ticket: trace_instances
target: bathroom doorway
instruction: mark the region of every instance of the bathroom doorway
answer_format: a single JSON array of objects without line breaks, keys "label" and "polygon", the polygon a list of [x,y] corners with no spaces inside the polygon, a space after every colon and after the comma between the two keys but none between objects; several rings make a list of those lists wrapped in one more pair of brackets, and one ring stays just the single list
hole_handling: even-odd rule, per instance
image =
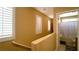
[{"label": "bathroom doorway", "polygon": [[59,50],[64,51],[77,51],[78,47],[77,49],[78,42],[77,44],[78,40],[78,10],[73,10],[64,12],[58,14],[58,36],[59,46]]}]

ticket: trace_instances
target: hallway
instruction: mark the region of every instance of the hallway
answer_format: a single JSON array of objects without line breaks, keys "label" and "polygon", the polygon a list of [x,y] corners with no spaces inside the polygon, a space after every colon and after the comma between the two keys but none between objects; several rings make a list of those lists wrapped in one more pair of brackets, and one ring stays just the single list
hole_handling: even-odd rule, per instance
[{"label": "hallway", "polygon": [[[63,14],[63,12],[64,12],[68,13],[65,11],[67,11],[78,9],[78,7],[0,7],[0,51],[56,51],[59,45],[58,43],[63,40],[65,39],[62,39],[63,37],[67,39],[67,38],[72,40],[77,38],[78,41],[77,35],[79,35],[75,32],[77,32],[77,29],[73,29],[73,26],[77,28],[77,26],[72,24],[75,23],[71,20],[73,17],[73,19],[74,20],[78,20],[76,19],[74,19],[75,18],[77,18],[78,15],[72,15],[73,14],[73,11],[69,14],[73,16],[65,15],[69,17],[62,17],[62,16],[59,18],[58,18],[60,13]],[[72,51],[70,50],[74,48],[68,49],[71,47],[67,46],[67,41],[68,41],[70,40],[66,40],[66,45],[64,45],[60,44],[60,49],[59,47],[58,51]],[[60,35],[58,29],[59,29],[58,25],[59,26],[58,22],[59,23],[58,19],[62,19],[61,20],[60,22],[63,22],[60,29],[61,29],[61,33]],[[73,22],[72,23],[68,23],[67,24],[67,20],[68,22],[69,20]],[[17,43],[18,43],[20,44],[15,44],[11,42],[13,41],[12,40]],[[21,46],[25,46],[30,48],[32,49],[29,49]],[[58,33],[61,39],[59,42]],[[79,44],[74,45],[76,46]],[[64,20],[64,21],[62,20],[63,18]],[[69,26],[68,24],[69,24],[71,25]],[[62,30],[63,28],[64,30],[64,31]],[[78,43],[77,40],[76,43]],[[68,25],[69,27],[67,27]],[[72,25],[72,29],[71,27]],[[11,41],[9,41],[10,39]],[[76,22],[77,24],[77,21]]]}]

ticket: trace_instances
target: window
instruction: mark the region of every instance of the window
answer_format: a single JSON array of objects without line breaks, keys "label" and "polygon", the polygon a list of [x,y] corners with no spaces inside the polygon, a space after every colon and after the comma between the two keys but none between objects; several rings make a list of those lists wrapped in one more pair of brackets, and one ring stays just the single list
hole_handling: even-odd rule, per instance
[{"label": "window", "polygon": [[13,37],[13,8],[9,7],[4,7],[6,8],[0,7],[0,38],[8,38]]},{"label": "window", "polygon": [[38,34],[42,33],[42,18],[38,15],[36,15],[36,34]]},{"label": "window", "polygon": [[48,19],[48,31],[52,30],[51,29],[51,21],[52,20]]}]

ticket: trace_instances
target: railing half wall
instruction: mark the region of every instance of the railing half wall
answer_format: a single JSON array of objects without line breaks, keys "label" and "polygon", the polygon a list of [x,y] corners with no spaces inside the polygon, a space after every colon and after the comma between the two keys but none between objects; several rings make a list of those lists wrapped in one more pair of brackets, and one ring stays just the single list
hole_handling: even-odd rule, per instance
[{"label": "railing half wall", "polygon": [[31,45],[32,51],[54,51],[56,48],[56,34],[54,33],[52,33],[48,35],[38,39],[34,41],[32,41]]}]

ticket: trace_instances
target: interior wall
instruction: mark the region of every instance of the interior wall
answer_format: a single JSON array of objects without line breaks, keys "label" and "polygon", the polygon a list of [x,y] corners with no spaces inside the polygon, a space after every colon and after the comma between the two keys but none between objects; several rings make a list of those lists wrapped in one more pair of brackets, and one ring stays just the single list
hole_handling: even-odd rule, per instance
[{"label": "interior wall", "polygon": [[[30,47],[31,45],[31,43],[32,41],[44,36],[52,32],[50,31],[48,31],[48,20],[49,18],[45,15],[38,11],[33,8],[29,7],[16,7],[16,12],[15,21],[16,29],[15,27],[16,33],[15,37],[16,36],[15,42],[26,45]],[[39,15],[42,17],[42,33],[38,34],[35,33],[35,24],[36,26],[35,21],[36,17],[34,16]]]},{"label": "interior wall", "polygon": [[[55,44],[56,40],[55,42],[56,36],[55,38],[55,33],[51,33],[51,34],[45,36],[34,41],[32,41],[32,50],[35,51],[54,51],[56,48],[56,44],[55,46],[56,42]],[[48,43],[48,44],[47,45],[47,43]]]},{"label": "interior wall", "polygon": [[53,22],[53,27],[54,31],[56,34],[57,45],[57,49],[59,45],[58,35],[57,32],[58,34],[58,16],[55,14],[67,11],[72,10],[78,9],[79,7],[54,7],[54,11],[53,9],[54,13],[54,17]]}]

